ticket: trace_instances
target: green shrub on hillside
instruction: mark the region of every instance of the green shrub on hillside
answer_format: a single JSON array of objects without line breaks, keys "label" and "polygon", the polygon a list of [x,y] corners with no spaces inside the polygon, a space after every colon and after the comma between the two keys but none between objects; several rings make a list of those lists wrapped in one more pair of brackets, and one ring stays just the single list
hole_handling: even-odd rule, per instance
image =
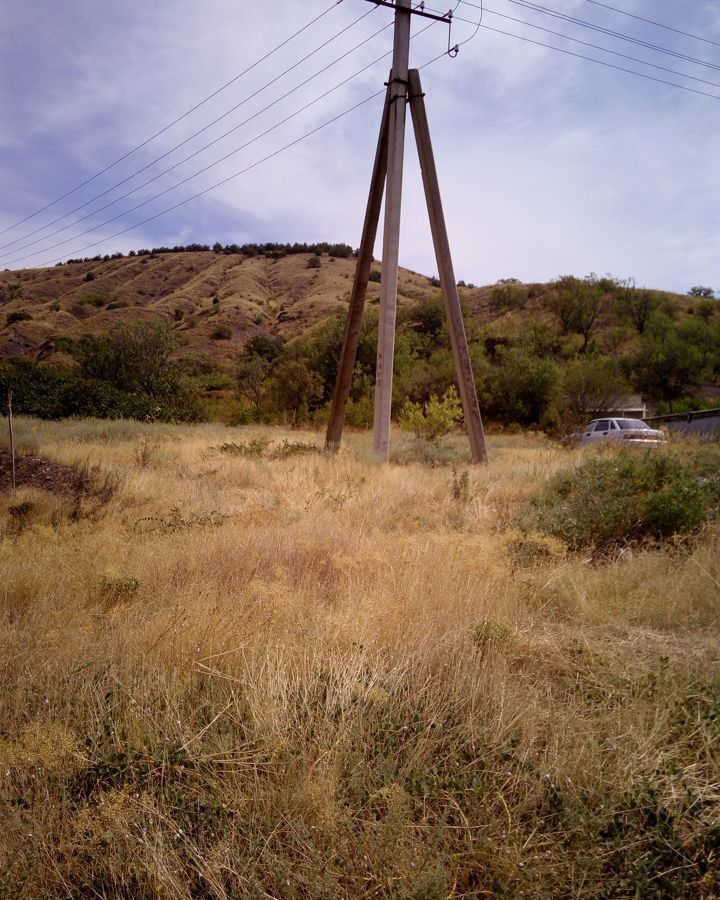
[{"label": "green shrub on hillside", "polygon": [[707,519],[720,513],[720,453],[716,448],[697,453],[693,458],[683,461],[665,454],[638,455],[627,451],[612,459],[590,459],[571,471],[563,472],[552,479],[538,497],[533,499],[520,518],[519,525],[525,531],[546,533],[561,540],[571,549],[593,548],[602,550],[631,541],[647,539],[660,540],[697,530]]}]

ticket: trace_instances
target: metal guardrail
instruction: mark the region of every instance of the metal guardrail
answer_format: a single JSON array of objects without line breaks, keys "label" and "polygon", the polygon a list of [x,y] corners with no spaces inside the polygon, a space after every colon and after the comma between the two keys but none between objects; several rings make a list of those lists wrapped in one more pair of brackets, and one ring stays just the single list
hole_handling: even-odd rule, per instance
[{"label": "metal guardrail", "polygon": [[647,417],[645,421],[649,423],[656,423],[660,424],[673,421],[684,422],[690,422],[698,419],[711,418],[720,416],[720,407],[692,412],[674,413],[658,416]]}]

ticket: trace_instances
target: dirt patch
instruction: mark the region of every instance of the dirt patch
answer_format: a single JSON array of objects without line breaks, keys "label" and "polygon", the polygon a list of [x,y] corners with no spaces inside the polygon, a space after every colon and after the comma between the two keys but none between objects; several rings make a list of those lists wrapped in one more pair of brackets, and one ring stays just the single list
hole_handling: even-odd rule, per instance
[{"label": "dirt patch", "polygon": [[[39,488],[55,494],[72,495],[86,495],[92,492],[91,479],[86,471],[57,463],[41,457],[28,454],[18,456],[16,460],[16,488],[27,487]],[[9,450],[0,450],[0,492],[10,491],[12,484],[12,469],[11,456]]]}]

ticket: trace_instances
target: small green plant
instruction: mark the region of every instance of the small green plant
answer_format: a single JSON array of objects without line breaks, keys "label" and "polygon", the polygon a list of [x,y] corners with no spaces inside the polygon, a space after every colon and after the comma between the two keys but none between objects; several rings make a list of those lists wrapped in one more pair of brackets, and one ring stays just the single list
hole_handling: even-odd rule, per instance
[{"label": "small green plant", "polygon": [[94,281],[96,277],[94,273],[93,272],[89,272],[85,274],[84,280],[85,282],[89,282]]},{"label": "small green plant", "polygon": [[255,438],[247,442],[238,443],[234,442],[228,442],[224,443],[217,448],[219,452],[233,456],[245,456],[258,458],[263,456],[270,443],[269,439],[261,438]]},{"label": "small green plant", "polygon": [[422,405],[408,401],[403,408],[400,417],[401,427],[412,432],[419,438],[423,438],[432,442],[437,442],[443,436],[454,430],[462,419],[463,415],[460,399],[455,388],[451,386],[440,399],[433,394],[426,404]]},{"label": "small green plant", "polygon": [[283,460],[293,456],[304,455],[323,452],[321,448],[314,444],[302,442],[291,442],[286,439],[271,451],[270,458],[276,460]]},{"label": "small green plant", "polygon": [[147,468],[154,460],[160,448],[160,444],[156,441],[151,440],[147,435],[143,435],[135,448],[134,452],[136,464],[141,468]]},{"label": "small green plant", "polygon": [[469,475],[467,470],[458,473],[457,469],[453,469],[452,490],[452,496],[455,501],[461,503],[467,503],[470,497],[469,484]]},{"label": "small green plant", "polygon": [[500,648],[507,647],[512,641],[512,634],[509,628],[498,623],[486,619],[476,626],[472,634],[473,643],[478,647],[491,647]]},{"label": "small green plant", "polygon": [[232,330],[229,326],[223,325],[218,325],[212,330],[211,335],[212,340],[228,340],[232,338]]},{"label": "small green plant", "polygon": [[187,517],[183,515],[178,507],[172,507],[167,516],[156,516],[144,517],[135,523],[134,529],[143,533],[157,533],[162,534],[176,532],[195,527],[221,527],[231,516],[216,510],[202,514],[193,514]]},{"label": "small green plant", "polygon": [[106,604],[112,605],[132,599],[139,590],[141,586],[140,581],[133,576],[125,573],[113,572],[109,572],[102,575],[100,581],[100,592],[102,597]]}]

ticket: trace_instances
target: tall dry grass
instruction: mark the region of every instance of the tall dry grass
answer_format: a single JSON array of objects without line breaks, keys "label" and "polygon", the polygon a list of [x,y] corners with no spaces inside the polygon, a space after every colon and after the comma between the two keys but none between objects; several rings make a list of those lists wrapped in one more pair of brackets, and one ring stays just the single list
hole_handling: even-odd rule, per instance
[{"label": "tall dry grass", "polygon": [[680,547],[642,550],[596,564],[548,542],[535,556],[519,553],[511,524],[515,512],[551,474],[573,463],[574,455],[535,437],[494,438],[492,467],[470,471],[464,487],[449,467],[373,464],[366,435],[351,436],[338,458],[311,453],[275,459],[220,452],[226,441],[320,442],[315,434],[86,422],[56,424],[19,420],[18,444],[61,463],[85,465],[96,482],[115,485],[113,497],[81,502],[29,489],[0,502],[0,897],[209,898],[718,897],[720,683],[717,632],[720,591],[720,537],[715,529]]}]

